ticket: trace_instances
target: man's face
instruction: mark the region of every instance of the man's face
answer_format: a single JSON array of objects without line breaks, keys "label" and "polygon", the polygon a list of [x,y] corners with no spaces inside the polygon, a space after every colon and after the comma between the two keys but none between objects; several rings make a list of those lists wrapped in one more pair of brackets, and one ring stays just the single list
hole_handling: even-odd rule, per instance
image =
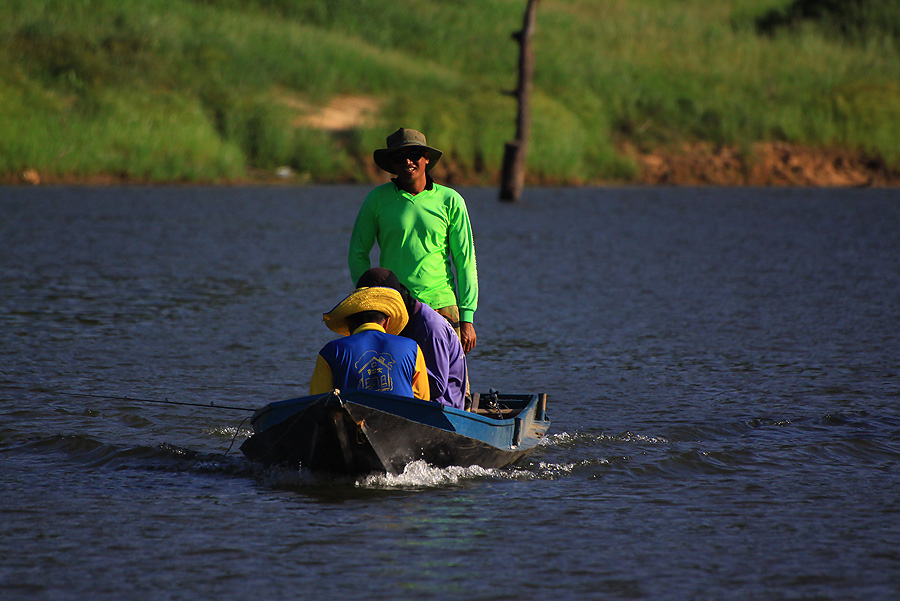
[{"label": "man's face", "polygon": [[391,158],[395,173],[401,178],[408,180],[415,180],[425,176],[426,168],[430,161],[427,150],[413,148],[400,151],[393,154]]}]

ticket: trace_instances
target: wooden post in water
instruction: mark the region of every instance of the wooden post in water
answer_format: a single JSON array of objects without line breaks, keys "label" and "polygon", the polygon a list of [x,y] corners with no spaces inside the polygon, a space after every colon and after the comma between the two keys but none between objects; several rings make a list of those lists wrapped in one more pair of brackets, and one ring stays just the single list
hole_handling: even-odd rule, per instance
[{"label": "wooden post in water", "polygon": [[518,110],[515,139],[505,145],[501,178],[500,200],[514,202],[519,200],[524,183],[526,159],[530,127],[530,98],[534,68],[534,58],[531,42],[538,0],[528,0],[522,30],[511,35],[520,44],[519,61],[519,77],[517,89],[510,93],[518,99]]}]

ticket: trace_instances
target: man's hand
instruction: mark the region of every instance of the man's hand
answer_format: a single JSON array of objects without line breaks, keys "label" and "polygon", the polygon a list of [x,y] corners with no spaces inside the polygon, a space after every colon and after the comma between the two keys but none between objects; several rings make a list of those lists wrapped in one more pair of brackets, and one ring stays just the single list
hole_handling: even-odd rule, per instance
[{"label": "man's hand", "polygon": [[473,324],[469,322],[460,322],[460,336],[463,348],[465,353],[469,353],[476,345],[477,335]]}]

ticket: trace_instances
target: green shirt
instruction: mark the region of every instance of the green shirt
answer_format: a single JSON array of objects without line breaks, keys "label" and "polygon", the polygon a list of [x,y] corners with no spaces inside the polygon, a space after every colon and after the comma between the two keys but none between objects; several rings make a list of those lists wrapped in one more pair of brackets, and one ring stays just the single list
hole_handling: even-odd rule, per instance
[{"label": "green shirt", "polygon": [[[354,284],[371,265],[369,254],[377,240],[380,251],[379,266],[393,271],[414,297],[436,309],[455,305],[459,307],[461,321],[472,322],[477,305],[478,289],[474,242],[466,205],[460,194],[449,188],[430,182],[431,187],[416,195],[400,190],[392,181],[372,190],[363,202],[355,222],[349,245],[348,263]],[[451,258],[458,282],[454,282]]]}]

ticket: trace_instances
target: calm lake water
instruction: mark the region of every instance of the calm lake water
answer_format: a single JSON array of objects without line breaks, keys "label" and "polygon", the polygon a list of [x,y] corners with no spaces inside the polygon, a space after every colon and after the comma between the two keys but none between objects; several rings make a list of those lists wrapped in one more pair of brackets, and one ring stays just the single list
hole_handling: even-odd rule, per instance
[{"label": "calm lake water", "polygon": [[464,189],[475,231],[481,285],[477,347],[469,357],[473,389],[547,393],[553,425],[548,443],[512,470],[436,469],[417,464],[401,476],[332,479],[253,466],[238,451],[251,412],[76,395],[255,406],[305,393],[318,349],[332,337],[320,317],[352,288],[344,256],[355,213],[368,186],[293,188],[0,188],[0,598],[33,600],[278,599],[415,600],[630,599],[667,600],[891,600],[900,598],[900,197],[897,190],[645,189],[529,189],[517,206],[498,203],[495,189]]}]

